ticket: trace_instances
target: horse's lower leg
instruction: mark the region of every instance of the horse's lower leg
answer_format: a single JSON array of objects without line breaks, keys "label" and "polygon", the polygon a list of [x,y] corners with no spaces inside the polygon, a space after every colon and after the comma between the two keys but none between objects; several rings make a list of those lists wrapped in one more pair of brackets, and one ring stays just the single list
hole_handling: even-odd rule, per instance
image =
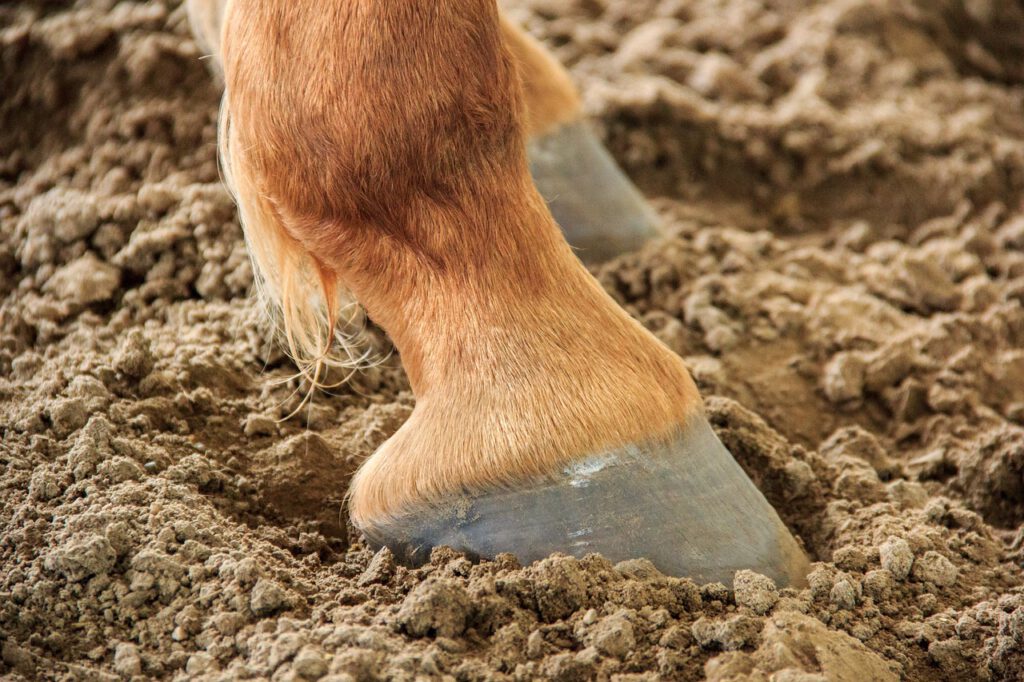
[{"label": "horse's lower leg", "polygon": [[282,308],[289,337],[316,355],[316,325],[336,318],[338,285],[349,288],[398,347],[418,402],[410,419],[362,467],[352,482],[350,507],[354,522],[372,539],[415,561],[438,543],[486,556],[507,550],[528,561],[557,550],[579,555],[598,550],[614,560],[647,555],[666,572],[729,582],[733,569],[753,567],[786,582],[802,580],[806,560],[778,517],[710,431],[694,384],[681,361],[616,305],[575,258],[530,179],[524,152],[519,79],[500,32],[494,0],[384,1],[326,0],[319,3],[254,0],[228,4],[224,46],[226,155],[257,265]]},{"label": "horse's lower leg", "polygon": [[[523,85],[526,114],[524,119],[531,171],[541,193],[549,202],[551,210],[570,243],[585,262],[601,262],[622,253],[638,249],[645,242],[660,233],[659,221],[642,196],[623,173],[584,120],[579,95],[567,71],[543,46],[506,17],[501,16],[501,37],[514,57]],[[213,71],[221,77],[220,50],[224,10],[227,0],[188,0],[187,5],[193,32],[202,49],[211,55]]]},{"label": "horse's lower leg", "polygon": [[[567,71],[542,45],[502,14],[500,20],[502,37],[515,59],[524,88],[523,97],[526,108],[524,127],[527,137],[547,135],[563,125],[577,122],[583,115],[579,95]],[[223,78],[223,67],[221,61],[221,47],[225,8],[229,0],[186,0],[187,10],[193,34],[201,50],[209,56],[211,68],[218,77]]]}]

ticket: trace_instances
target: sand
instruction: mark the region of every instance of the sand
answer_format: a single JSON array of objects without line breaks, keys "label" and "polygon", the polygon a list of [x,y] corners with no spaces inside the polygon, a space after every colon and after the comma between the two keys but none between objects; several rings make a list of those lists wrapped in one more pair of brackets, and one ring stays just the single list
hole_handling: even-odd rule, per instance
[{"label": "sand", "polygon": [[515,0],[509,10],[571,67],[597,129],[667,222],[671,237],[594,270],[607,290],[689,363],[706,397],[713,426],[817,561],[807,590],[780,589],[756,573],[737,575],[735,590],[662,576],[643,559],[620,564],[555,556],[524,569],[509,558],[475,564],[447,550],[414,571],[366,548],[345,522],[343,497],[351,471],[409,415],[413,399],[395,358],[307,405],[289,364],[272,344],[250,299],[251,273],[232,203],[219,181],[214,149],[218,95],[175,3],[23,1],[0,6],[0,677],[15,679],[270,678],[276,680],[690,680],[1014,680],[1024,676],[1024,14],[1020,2],[908,0]]}]

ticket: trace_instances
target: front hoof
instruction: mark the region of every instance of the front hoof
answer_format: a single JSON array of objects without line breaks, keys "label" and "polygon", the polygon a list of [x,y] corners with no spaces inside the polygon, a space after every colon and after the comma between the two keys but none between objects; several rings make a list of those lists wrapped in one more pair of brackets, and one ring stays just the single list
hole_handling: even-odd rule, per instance
[{"label": "front hoof", "polygon": [[427,560],[432,547],[446,545],[476,557],[489,558],[509,551],[525,564],[559,552],[579,557],[596,552],[613,561],[646,557],[665,574],[691,578],[700,583],[719,582],[731,585],[735,571],[748,568],[773,578],[780,586],[804,584],[809,565],[805,555],[777,514],[718,439],[703,416],[697,416],[667,439],[645,444],[635,444],[586,456],[567,466],[548,479],[511,489],[461,494],[363,529],[370,543],[388,546],[401,561],[417,565]]}]

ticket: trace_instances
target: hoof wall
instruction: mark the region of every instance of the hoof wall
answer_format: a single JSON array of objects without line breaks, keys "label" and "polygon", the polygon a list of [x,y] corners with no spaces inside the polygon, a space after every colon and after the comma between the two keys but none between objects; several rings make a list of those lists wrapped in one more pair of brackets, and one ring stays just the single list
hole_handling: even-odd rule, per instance
[{"label": "hoof wall", "polygon": [[548,202],[551,212],[562,229],[567,241],[576,249],[580,258],[587,263],[597,263],[640,248],[644,243],[662,233],[657,216],[637,189],[622,171],[585,122],[580,121],[561,126],[555,131],[530,141],[528,145],[531,172],[540,193]]},{"label": "hoof wall", "polygon": [[776,513],[713,432],[704,417],[695,417],[670,439],[645,445],[632,445],[577,460],[551,478],[517,488],[456,496],[364,531],[372,544],[388,546],[402,562],[417,564],[427,560],[432,547],[445,545],[477,557],[490,558],[509,551],[526,565],[557,551],[578,557],[597,552],[614,562],[634,558],[648,558],[665,574],[691,578],[700,583],[721,582],[731,585],[735,571],[748,568],[773,578],[780,586],[804,584],[809,565],[806,556]]}]

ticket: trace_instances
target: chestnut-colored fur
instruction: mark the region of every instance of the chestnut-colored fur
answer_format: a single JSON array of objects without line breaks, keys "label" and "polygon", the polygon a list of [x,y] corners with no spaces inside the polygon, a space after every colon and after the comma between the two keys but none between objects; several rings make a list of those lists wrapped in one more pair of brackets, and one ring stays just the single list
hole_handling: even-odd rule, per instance
[{"label": "chestnut-colored fur", "polygon": [[[273,318],[287,348],[303,375],[314,384],[322,384],[328,366],[354,370],[368,364],[370,357],[341,330],[355,328],[354,322],[361,321],[361,310],[314,260],[282,231],[257,227],[274,222],[270,208],[253,192],[245,172],[233,179],[226,120],[221,132],[221,156],[225,174],[239,204],[255,268],[258,297]],[[541,135],[582,116],[580,99],[568,73],[540,44],[501,14],[502,37],[515,59],[523,88],[526,106],[525,127],[528,136]],[[223,79],[222,35],[227,0],[187,0],[186,6],[193,32],[200,47],[210,55],[214,74]]]},{"label": "chestnut-colored fur", "polygon": [[525,104],[525,131],[528,137],[540,136],[550,132],[559,126],[580,119],[582,115],[580,98],[568,72],[541,44],[502,14],[501,19],[502,38],[514,57],[523,87],[523,96]]},{"label": "chestnut-colored fur", "polygon": [[553,472],[564,462],[617,445],[665,436],[700,408],[700,400],[682,361],[619,308],[573,255],[532,183],[525,158],[521,88],[513,58],[501,36],[495,0],[324,0],[315,4],[282,0],[229,1],[222,35],[225,82],[224,149],[255,260],[291,324],[291,338],[315,337],[337,318],[343,288],[351,292],[394,340],[418,400],[411,418],[361,467],[352,484],[350,506],[354,521],[362,527],[456,491],[509,485]]},{"label": "chestnut-colored fur", "polygon": [[[524,97],[527,114],[525,119],[526,133],[531,137],[549,132],[562,124],[581,119],[582,114],[580,98],[568,72],[540,43],[501,13],[501,27],[503,38],[515,58],[524,89]],[[227,0],[187,0],[187,10],[193,33],[200,46],[213,60],[211,65],[216,76],[222,77],[222,68],[219,61],[224,10]]]}]

